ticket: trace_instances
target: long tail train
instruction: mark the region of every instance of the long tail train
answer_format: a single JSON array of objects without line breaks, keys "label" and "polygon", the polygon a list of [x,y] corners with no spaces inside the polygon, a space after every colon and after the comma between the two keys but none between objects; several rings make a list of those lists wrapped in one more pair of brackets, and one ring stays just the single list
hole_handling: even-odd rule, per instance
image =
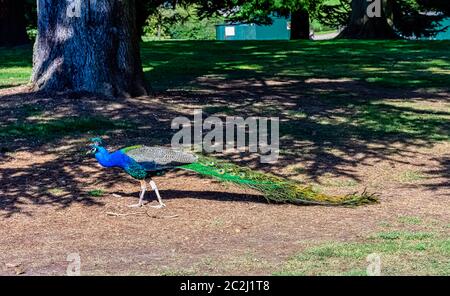
[{"label": "long tail train", "polygon": [[233,183],[245,187],[257,190],[269,201],[283,203],[304,204],[327,205],[331,206],[336,205],[342,205],[353,206],[374,203],[378,202],[378,197],[374,194],[369,194],[365,191],[360,194],[354,194],[339,196],[331,196],[316,192],[309,186],[299,184],[292,180],[279,177],[270,174],[254,171],[248,168],[244,168],[230,163],[220,161],[216,159],[200,156],[197,162],[179,167],[181,169],[192,171],[202,175],[212,177],[220,181]]}]

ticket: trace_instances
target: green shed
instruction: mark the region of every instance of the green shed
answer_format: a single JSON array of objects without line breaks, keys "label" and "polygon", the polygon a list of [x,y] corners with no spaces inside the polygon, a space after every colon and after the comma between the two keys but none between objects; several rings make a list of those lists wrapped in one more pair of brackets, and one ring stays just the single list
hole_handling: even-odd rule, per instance
[{"label": "green shed", "polygon": [[279,17],[272,17],[273,21],[272,25],[259,25],[251,23],[233,23],[216,25],[216,39],[219,40],[290,40],[290,22],[289,18]]},{"label": "green shed", "polygon": [[435,38],[437,40],[450,40],[450,18],[448,18],[444,20],[441,25],[443,26],[441,27],[445,27],[448,28],[444,31],[437,34]]}]

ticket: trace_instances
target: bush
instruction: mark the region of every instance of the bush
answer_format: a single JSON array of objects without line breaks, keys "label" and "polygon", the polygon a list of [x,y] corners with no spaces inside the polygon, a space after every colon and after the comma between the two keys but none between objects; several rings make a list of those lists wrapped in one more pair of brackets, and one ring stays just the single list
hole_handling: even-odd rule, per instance
[{"label": "bush", "polygon": [[149,17],[143,31],[144,31],[144,39],[175,39],[198,40],[202,40],[215,39],[215,25],[223,22],[223,18],[217,17],[200,19],[197,14],[197,9],[195,5],[185,6],[185,7],[178,5],[176,9],[174,9],[170,6],[164,5],[157,9],[155,13]]}]

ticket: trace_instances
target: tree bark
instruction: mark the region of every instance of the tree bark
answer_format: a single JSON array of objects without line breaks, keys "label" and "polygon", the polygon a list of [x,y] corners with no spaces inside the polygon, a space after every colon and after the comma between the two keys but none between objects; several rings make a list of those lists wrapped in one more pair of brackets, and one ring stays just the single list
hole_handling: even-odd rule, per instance
[{"label": "tree bark", "polygon": [[292,11],[291,14],[291,34],[290,39],[292,40],[305,39],[309,39],[310,37],[310,19],[309,12],[305,9],[297,9],[299,10]]},{"label": "tree bark", "polygon": [[29,43],[29,40],[26,29],[25,14],[25,4],[23,0],[0,0],[0,46],[14,46],[21,45]]},{"label": "tree bark", "polygon": [[139,36],[136,21],[135,0],[74,0],[70,1],[52,0],[38,0],[38,33],[34,48],[32,80],[34,91],[59,92],[67,91],[96,93],[111,96],[132,96],[147,95],[147,90],[144,82],[139,45]]},{"label": "tree bark", "polygon": [[337,38],[356,39],[399,39],[398,35],[396,34],[388,17],[391,13],[391,0],[382,0],[381,15],[380,17],[368,17],[367,12],[368,6],[372,3],[365,0],[352,0],[352,14],[349,23]]}]

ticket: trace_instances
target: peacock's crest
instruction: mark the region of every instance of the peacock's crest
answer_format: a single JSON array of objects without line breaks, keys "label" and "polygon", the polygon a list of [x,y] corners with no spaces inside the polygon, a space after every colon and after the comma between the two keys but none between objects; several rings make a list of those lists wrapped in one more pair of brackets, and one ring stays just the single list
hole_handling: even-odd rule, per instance
[{"label": "peacock's crest", "polygon": [[101,145],[103,144],[103,140],[99,137],[93,137],[95,138],[91,138],[90,141],[92,143],[97,145]]}]

